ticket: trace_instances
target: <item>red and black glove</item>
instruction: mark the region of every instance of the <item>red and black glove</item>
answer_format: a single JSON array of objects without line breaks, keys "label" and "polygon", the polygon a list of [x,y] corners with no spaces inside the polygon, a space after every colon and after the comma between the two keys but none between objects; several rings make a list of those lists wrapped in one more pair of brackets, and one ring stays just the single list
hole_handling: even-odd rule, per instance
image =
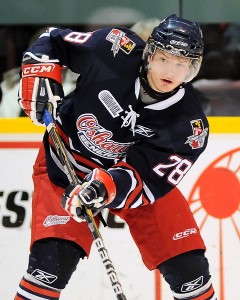
[{"label": "red and black glove", "polygon": [[44,123],[42,119],[43,113],[46,108],[47,108],[47,104],[50,104],[51,112],[55,120],[58,112],[58,107],[61,102],[64,95],[62,84],[62,68],[58,63],[57,65],[58,60],[50,60],[48,56],[43,55],[40,57],[28,52],[23,59],[22,70],[22,78],[20,83],[19,92],[19,98],[18,100],[21,107],[24,111],[31,119],[34,124],[39,125],[43,125]]},{"label": "red and black glove", "polygon": [[113,201],[115,197],[116,193],[116,187],[114,182],[110,174],[106,171],[102,169],[94,169],[90,174],[86,176],[82,185],[78,185],[74,186],[73,185],[69,185],[62,197],[62,206],[68,213],[72,218],[78,222],[85,221],[84,212],[84,207],[90,209],[95,217],[105,206]]}]

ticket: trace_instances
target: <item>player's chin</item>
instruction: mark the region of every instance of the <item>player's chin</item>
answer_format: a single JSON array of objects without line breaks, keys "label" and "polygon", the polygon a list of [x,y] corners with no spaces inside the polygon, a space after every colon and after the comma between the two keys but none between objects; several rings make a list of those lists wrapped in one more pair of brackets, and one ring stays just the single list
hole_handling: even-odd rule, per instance
[{"label": "player's chin", "polygon": [[166,84],[159,86],[158,88],[158,92],[163,93],[167,93],[172,91],[177,87],[174,85],[170,84],[164,85]]}]

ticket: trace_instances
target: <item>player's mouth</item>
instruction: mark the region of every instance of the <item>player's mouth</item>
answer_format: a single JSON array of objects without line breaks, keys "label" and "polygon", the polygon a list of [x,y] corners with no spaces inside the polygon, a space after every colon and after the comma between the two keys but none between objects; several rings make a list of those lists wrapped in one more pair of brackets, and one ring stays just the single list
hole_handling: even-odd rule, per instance
[{"label": "player's mouth", "polygon": [[165,79],[161,79],[162,82],[166,84],[172,84],[173,82],[171,80]]}]

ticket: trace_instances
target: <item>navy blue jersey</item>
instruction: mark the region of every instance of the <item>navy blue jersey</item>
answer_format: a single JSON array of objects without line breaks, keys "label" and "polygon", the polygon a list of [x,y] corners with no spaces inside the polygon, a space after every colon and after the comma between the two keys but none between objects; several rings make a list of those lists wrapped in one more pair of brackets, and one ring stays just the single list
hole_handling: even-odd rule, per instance
[{"label": "navy blue jersey", "polygon": [[[69,29],[59,29],[53,28],[39,38],[27,51],[36,54],[46,54],[51,58],[58,59],[60,64],[67,67],[80,75],[77,81],[75,90],[64,98],[57,121],[57,127],[80,181],[94,168],[104,168],[110,172],[117,186],[117,193],[116,197],[109,207],[118,208],[132,208],[151,203],[159,199],[173,189],[183,178],[206,147],[208,135],[208,123],[193,88],[190,83],[184,85],[174,94],[168,98],[153,104],[145,104],[141,99],[139,73],[142,61],[142,55],[145,44],[139,37],[130,30],[125,28],[107,28],[88,33],[74,32]],[[64,188],[68,185],[68,181],[57,155],[50,137],[46,133],[44,137],[48,171],[51,181]]]}]

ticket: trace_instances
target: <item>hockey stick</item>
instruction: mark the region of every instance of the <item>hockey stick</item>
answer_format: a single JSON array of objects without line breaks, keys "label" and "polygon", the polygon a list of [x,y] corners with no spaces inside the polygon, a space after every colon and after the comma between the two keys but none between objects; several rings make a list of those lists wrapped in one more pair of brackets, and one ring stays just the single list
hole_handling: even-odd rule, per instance
[{"label": "hockey stick", "polygon": [[[122,287],[118,279],[118,277],[112,262],[109,257],[108,252],[104,244],[103,239],[97,226],[95,221],[91,210],[83,206],[84,212],[84,216],[92,235],[99,254],[107,272],[108,277],[110,278],[111,284],[118,300],[127,300],[127,299],[123,292]],[[70,183],[70,184],[75,185],[80,184],[76,174],[74,170],[71,162],[67,155],[66,149],[58,133],[52,116],[48,110],[44,110],[43,119],[48,132],[52,139],[60,161],[64,169]]]}]

